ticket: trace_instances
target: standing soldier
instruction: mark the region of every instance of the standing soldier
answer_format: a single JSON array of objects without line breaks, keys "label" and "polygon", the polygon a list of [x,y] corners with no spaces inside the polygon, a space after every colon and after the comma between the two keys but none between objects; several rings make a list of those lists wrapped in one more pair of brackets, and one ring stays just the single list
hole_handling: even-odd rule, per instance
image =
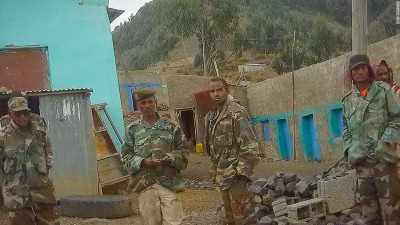
[{"label": "standing soldier", "polygon": [[206,127],[206,149],[211,158],[212,163],[211,174],[212,181],[217,184],[221,192],[225,210],[226,216],[224,223],[231,225],[255,224],[255,218],[252,214],[254,211],[253,197],[249,189],[251,182],[250,176],[252,175],[254,168],[258,161],[257,153],[258,151],[258,146],[247,112],[242,106],[228,98],[229,90],[227,82],[222,78],[212,78],[209,83],[209,93],[217,107],[207,114],[205,119]]},{"label": "standing soldier", "polygon": [[397,174],[396,162],[399,161],[395,151],[395,145],[400,139],[400,106],[391,87],[385,83],[374,80],[374,75],[371,67],[369,63],[369,58],[365,55],[353,55],[349,61],[349,68],[351,77],[355,87],[343,98],[344,132],[344,153],[351,167],[355,168],[358,179],[358,191],[360,195],[360,203],[362,207],[362,219],[366,224],[381,225],[394,225],[399,224],[400,218],[400,180]]},{"label": "standing soldier", "polygon": [[58,217],[54,212],[54,208],[56,201],[54,195],[54,189],[51,181],[49,178],[49,170],[52,166],[51,154],[52,154],[51,148],[45,131],[30,120],[30,109],[28,108],[27,99],[23,97],[13,97],[8,102],[9,114],[11,121],[4,129],[0,131],[0,160],[3,172],[3,186],[2,194],[4,202],[4,207],[9,210],[10,221],[12,225],[59,224]]},{"label": "standing soldier", "polygon": [[142,114],[140,118],[128,125],[126,133],[126,139],[121,151],[122,160],[127,171],[131,174],[128,189],[139,194],[138,198],[139,202],[139,209],[146,225],[180,225],[183,219],[183,208],[181,202],[177,193],[184,191],[184,184],[180,176],[180,171],[186,168],[188,163],[188,152],[186,139],[179,125],[172,121],[161,117],[156,111],[156,104],[155,91],[149,88],[141,88],[134,91],[134,98],[137,103],[139,109]]}]

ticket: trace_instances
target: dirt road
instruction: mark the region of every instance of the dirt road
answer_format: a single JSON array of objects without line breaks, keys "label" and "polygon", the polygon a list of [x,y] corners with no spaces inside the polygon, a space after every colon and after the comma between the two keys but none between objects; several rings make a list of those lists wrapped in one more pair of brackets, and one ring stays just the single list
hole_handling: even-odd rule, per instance
[{"label": "dirt road", "polygon": [[[218,191],[213,188],[208,179],[210,164],[209,156],[192,153],[190,156],[188,168],[182,174],[189,186],[186,191],[181,194],[181,198],[184,206],[185,216],[184,225],[211,225],[216,224],[216,214],[217,208],[221,205],[222,201]],[[296,162],[278,161],[270,162],[261,160],[257,166],[255,171],[254,180],[263,177],[267,178],[278,171],[283,172],[290,171],[296,173],[301,176],[306,177],[321,171],[329,166],[331,162],[320,163],[304,162]],[[93,218],[89,219],[71,218],[62,218],[61,224],[68,225],[142,225],[137,202],[137,198],[135,194],[128,194],[132,200],[133,204],[133,215],[129,217],[111,220]],[[5,216],[0,217],[0,225],[3,224]]]}]

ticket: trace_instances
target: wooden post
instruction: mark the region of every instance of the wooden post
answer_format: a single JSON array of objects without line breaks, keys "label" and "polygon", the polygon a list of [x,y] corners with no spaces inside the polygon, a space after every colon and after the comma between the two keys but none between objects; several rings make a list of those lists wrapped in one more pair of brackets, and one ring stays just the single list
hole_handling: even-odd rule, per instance
[{"label": "wooden post", "polygon": [[358,54],[367,54],[368,38],[368,32],[367,9],[367,0],[352,0],[352,53],[353,55]]}]

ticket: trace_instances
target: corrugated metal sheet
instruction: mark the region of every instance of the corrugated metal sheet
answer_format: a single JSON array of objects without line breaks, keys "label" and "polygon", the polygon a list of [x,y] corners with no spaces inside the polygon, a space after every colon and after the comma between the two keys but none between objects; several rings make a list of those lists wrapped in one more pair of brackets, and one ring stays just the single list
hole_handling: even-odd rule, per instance
[{"label": "corrugated metal sheet", "polygon": [[40,94],[46,94],[39,97],[41,116],[46,119],[48,126],[48,134],[52,140],[54,155],[54,166],[51,172],[51,177],[54,183],[56,196],[58,198],[68,195],[89,195],[98,194],[98,179],[96,153],[95,148],[93,118],[92,120],[91,105],[88,90],[79,89],[79,91],[62,91],[62,94],[53,92],[49,93],[41,91]]}]

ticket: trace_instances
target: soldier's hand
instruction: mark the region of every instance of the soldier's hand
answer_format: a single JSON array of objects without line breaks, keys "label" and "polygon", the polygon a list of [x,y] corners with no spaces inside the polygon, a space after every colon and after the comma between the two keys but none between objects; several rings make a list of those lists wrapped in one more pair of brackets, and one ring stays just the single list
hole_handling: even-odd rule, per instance
[{"label": "soldier's hand", "polygon": [[165,157],[159,160],[160,164],[163,166],[169,166],[171,163],[171,158],[167,156],[165,156]]},{"label": "soldier's hand", "polygon": [[161,165],[160,162],[160,160],[154,160],[150,158],[145,158],[147,159],[143,159],[141,163],[141,167],[155,168],[156,167]]}]

